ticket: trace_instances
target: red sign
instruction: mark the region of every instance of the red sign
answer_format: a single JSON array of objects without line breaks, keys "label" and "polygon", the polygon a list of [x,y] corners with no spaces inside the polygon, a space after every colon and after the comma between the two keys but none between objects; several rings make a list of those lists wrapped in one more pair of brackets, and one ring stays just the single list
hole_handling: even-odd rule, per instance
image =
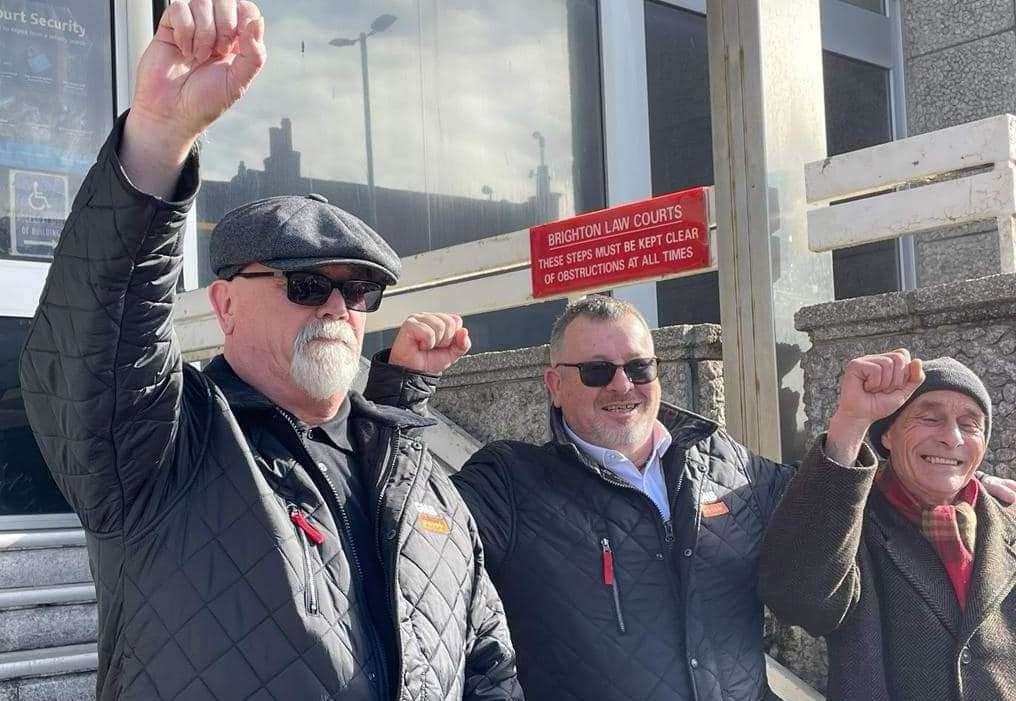
[{"label": "red sign", "polygon": [[706,188],[699,187],[585,214],[575,217],[532,227],[530,231],[532,285],[534,297],[542,297],[709,267],[710,259]]}]

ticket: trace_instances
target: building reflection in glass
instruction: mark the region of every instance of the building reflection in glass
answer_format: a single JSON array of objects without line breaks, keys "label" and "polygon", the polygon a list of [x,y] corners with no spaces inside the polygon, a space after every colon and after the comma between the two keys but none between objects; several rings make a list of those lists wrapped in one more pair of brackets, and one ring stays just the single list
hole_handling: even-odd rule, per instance
[{"label": "building reflection in glass", "polygon": [[[268,20],[268,64],[249,94],[208,133],[202,156],[204,184],[197,203],[203,285],[212,278],[206,264],[207,235],[224,212],[246,201],[279,194],[317,192],[367,221],[372,220],[367,154],[371,152],[377,228],[403,257],[515,230],[604,206],[603,166],[596,0],[520,0],[512,3],[454,0],[438,3],[408,0],[335,4],[326,0],[263,0],[260,4]],[[337,37],[353,37],[383,14],[398,17],[369,46],[370,147],[366,150],[363,69],[353,54],[328,45]],[[478,321],[490,324],[495,347],[509,347],[546,342],[546,328],[514,334],[512,339],[496,332],[496,313]]]}]

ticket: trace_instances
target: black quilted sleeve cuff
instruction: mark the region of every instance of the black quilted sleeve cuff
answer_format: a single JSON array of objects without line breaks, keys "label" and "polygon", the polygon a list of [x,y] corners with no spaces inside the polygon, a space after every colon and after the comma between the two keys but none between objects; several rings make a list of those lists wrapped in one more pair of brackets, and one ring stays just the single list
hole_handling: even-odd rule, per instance
[{"label": "black quilted sleeve cuff", "polygon": [[428,416],[427,404],[437,388],[440,375],[414,371],[388,363],[390,348],[377,352],[372,358],[371,366],[364,394],[365,398],[376,403],[407,409],[422,416]]}]

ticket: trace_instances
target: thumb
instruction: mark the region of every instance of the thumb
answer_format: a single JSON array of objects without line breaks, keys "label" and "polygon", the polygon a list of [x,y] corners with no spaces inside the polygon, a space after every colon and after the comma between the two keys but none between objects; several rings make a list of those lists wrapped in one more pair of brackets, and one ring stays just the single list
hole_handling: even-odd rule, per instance
[{"label": "thumb", "polygon": [[249,2],[241,2],[238,8],[238,24],[240,28],[237,55],[231,67],[236,84],[240,89],[240,96],[245,92],[247,87],[263,66],[266,60],[267,54],[263,40],[265,29],[264,19],[254,4]]},{"label": "thumb", "polygon": [[925,374],[923,370],[923,365],[921,359],[914,359],[909,363],[908,370],[909,379],[904,387],[908,397],[922,385],[926,378]]},{"label": "thumb", "polygon": [[454,334],[451,346],[457,355],[461,356],[468,352],[471,347],[471,341],[469,337],[468,329],[462,327]]}]

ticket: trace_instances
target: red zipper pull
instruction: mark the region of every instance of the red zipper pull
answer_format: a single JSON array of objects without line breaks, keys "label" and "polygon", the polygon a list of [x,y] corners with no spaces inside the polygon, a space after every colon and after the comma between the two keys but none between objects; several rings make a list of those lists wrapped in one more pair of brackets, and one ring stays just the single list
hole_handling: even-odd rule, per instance
[{"label": "red zipper pull", "polygon": [[290,517],[292,522],[303,531],[312,542],[316,545],[320,545],[325,541],[325,536],[311,524],[303,512],[294,507],[290,511]]},{"label": "red zipper pull", "polygon": [[601,540],[602,555],[603,573],[603,583],[608,586],[613,586],[615,582],[613,554],[607,537]]}]

